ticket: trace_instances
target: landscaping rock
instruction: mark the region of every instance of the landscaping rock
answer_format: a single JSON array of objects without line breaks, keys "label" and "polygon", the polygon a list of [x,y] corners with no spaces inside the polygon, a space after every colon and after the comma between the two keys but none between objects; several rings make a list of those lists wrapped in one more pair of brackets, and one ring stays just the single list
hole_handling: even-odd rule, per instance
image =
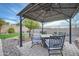
[{"label": "landscaping rock", "polygon": [[20,52],[17,48],[16,46],[18,45],[18,40],[12,39],[6,39],[4,40],[3,38],[2,43],[3,52],[4,56],[21,56],[23,54],[21,53]]}]

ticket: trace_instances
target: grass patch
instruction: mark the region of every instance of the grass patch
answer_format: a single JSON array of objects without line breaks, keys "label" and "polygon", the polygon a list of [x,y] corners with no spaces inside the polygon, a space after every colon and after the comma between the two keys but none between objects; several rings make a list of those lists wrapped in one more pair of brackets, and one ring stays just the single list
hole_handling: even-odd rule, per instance
[{"label": "grass patch", "polygon": [[[0,34],[0,39],[4,39],[11,38],[18,36],[18,40],[20,37],[20,33],[13,33],[11,34]],[[31,40],[31,39],[27,33],[22,33],[22,40],[27,42]]]},{"label": "grass patch", "polygon": [[0,39],[5,39],[14,37],[19,36],[19,33],[13,33],[11,34],[0,34]]}]

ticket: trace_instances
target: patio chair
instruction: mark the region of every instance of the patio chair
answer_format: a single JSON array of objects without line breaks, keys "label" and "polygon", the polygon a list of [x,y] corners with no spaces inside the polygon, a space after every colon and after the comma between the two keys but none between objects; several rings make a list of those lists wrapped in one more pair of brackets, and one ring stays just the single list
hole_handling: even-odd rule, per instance
[{"label": "patio chair", "polygon": [[59,32],[58,35],[65,35],[66,37],[66,32]]},{"label": "patio chair", "polygon": [[58,51],[59,51],[62,56],[63,56],[62,49],[63,51],[64,39],[65,41],[65,36],[50,36],[50,39],[47,39],[45,42],[47,46],[49,55],[56,54],[51,52]]},{"label": "patio chair", "polygon": [[53,35],[56,36],[57,34],[57,32],[54,32]]},{"label": "patio chair", "polygon": [[36,33],[37,34],[32,35],[31,40],[32,40],[32,44],[31,48],[35,45],[39,45],[39,43],[42,47],[42,44],[41,35]]}]

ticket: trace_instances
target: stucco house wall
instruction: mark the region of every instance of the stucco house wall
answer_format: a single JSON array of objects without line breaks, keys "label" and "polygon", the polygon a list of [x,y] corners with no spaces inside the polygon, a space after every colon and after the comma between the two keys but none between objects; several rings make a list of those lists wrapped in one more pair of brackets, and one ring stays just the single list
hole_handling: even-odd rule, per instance
[{"label": "stucco house wall", "polygon": [[[11,27],[15,29],[15,32],[20,32],[20,26],[16,25],[4,25],[1,29],[1,33],[7,33],[8,29]],[[27,32],[28,30],[29,29],[24,26],[22,26],[22,32]]]},{"label": "stucco house wall", "polygon": [[[45,31],[50,34],[53,34],[55,32],[66,32],[69,36],[69,28],[44,28],[44,32]],[[72,35],[79,36],[79,28],[72,28]],[[35,29],[34,32],[39,32],[43,29]]]}]

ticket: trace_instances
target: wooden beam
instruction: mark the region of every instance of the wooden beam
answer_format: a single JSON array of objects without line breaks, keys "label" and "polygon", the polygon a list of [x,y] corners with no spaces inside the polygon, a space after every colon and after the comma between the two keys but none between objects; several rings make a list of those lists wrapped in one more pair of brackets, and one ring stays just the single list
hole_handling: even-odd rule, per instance
[{"label": "wooden beam", "polygon": [[36,6],[40,3],[36,3],[36,4],[29,8],[29,9],[22,13],[20,14],[22,15],[31,10],[34,8],[36,7],[34,6]]},{"label": "wooden beam", "polygon": [[40,18],[38,17],[40,16],[44,13],[43,12],[39,12],[41,13],[37,16],[36,17],[36,18]]},{"label": "wooden beam", "polygon": [[59,12],[57,13],[62,14],[70,19],[70,16],[69,16],[62,12],[52,9],[54,11]]},{"label": "wooden beam", "polygon": [[75,11],[72,15],[71,18],[73,18],[79,10],[79,6],[78,6]]},{"label": "wooden beam", "polygon": [[[78,7],[75,6],[74,8],[73,6],[71,7],[67,6],[69,7],[60,7],[62,8],[58,7],[52,7],[52,3],[48,5],[43,4],[45,5],[38,4],[40,5],[38,6],[44,7],[44,9],[48,8],[59,9],[76,9]],[[60,4],[62,3],[57,3]],[[60,6],[59,4],[58,6]]]},{"label": "wooden beam", "polygon": [[68,23],[69,23],[69,21],[65,19]]},{"label": "wooden beam", "polygon": [[76,9],[78,7],[60,7],[62,8],[58,7],[51,7],[54,9]]},{"label": "wooden beam", "polygon": [[[22,17],[25,17],[26,19],[26,17],[33,20],[37,21],[37,19],[36,17],[30,14],[29,15],[25,15]],[[41,21],[38,20],[40,23]],[[35,18],[34,19],[34,17],[35,17]]]}]

